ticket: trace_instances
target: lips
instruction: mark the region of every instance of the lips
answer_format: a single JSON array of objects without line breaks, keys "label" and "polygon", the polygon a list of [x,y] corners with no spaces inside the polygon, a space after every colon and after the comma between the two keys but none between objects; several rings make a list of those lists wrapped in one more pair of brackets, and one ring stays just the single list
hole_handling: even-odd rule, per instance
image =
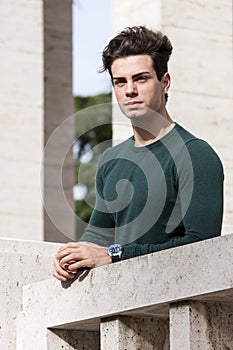
[{"label": "lips", "polygon": [[125,111],[127,114],[127,110],[129,112],[135,111],[139,111],[143,107],[143,103],[142,101],[132,100],[134,101],[129,101],[124,104]]},{"label": "lips", "polygon": [[135,106],[139,105],[143,103],[142,101],[128,101],[130,102],[126,102],[125,105],[128,106]]}]

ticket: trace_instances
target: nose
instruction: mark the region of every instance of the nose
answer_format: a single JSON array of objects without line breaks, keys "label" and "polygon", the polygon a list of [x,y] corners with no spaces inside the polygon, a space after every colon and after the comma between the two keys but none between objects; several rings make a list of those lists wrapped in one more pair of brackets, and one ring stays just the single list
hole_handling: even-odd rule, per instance
[{"label": "nose", "polygon": [[127,97],[132,97],[137,96],[138,93],[136,84],[134,83],[136,82],[131,81],[127,81],[126,87],[126,91],[125,92]]}]

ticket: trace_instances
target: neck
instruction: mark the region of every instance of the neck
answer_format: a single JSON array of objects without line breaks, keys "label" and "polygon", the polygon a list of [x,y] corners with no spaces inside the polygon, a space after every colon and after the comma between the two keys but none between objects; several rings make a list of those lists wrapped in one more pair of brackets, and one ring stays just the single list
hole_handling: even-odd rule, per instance
[{"label": "neck", "polygon": [[164,136],[175,126],[175,122],[170,117],[166,110],[163,114],[157,113],[153,113],[153,115],[147,115],[140,118],[136,118],[132,120],[132,125],[134,134],[135,142],[135,146],[145,146],[150,144],[158,140]]}]

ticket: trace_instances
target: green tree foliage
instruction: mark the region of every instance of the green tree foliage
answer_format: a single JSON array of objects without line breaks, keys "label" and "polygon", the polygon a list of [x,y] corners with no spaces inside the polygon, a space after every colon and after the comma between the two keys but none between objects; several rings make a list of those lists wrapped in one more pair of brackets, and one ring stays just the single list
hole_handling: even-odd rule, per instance
[{"label": "green tree foliage", "polygon": [[75,97],[76,119],[76,124],[75,163],[75,183],[79,185],[77,187],[87,190],[83,197],[75,201],[75,210],[77,218],[77,239],[80,237],[91,215],[95,201],[95,175],[99,157],[107,147],[111,147],[112,131],[112,127],[111,122],[112,118],[111,93],[106,94],[101,94],[94,96],[83,97],[79,96]]}]

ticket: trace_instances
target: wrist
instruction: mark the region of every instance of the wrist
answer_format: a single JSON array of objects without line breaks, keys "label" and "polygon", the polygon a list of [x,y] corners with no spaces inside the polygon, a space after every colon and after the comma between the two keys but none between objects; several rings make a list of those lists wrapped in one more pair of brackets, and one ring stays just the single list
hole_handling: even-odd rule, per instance
[{"label": "wrist", "polygon": [[110,245],[107,249],[106,252],[110,258],[112,260],[110,261],[114,263],[120,261],[121,261],[123,252],[123,246],[119,244],[112,244],[114,245]]}]

